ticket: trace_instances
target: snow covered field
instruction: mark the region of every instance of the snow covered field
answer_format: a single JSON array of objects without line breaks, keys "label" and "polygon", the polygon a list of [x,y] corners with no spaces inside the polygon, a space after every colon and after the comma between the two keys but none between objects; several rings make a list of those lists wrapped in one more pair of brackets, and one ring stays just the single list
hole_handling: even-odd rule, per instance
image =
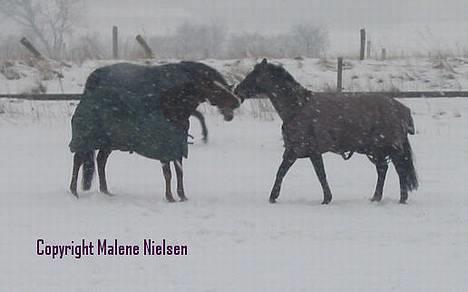
[{"label": "snow covered field", "polygon": [[[393,59],[384,61],[378,60],[369,60],[361,61],[345,58],[343,78],[343,88],[348,91],[381,91],[468,90],[468,58],[440,56],[434,56],[430,58],[415,58]],[[113,64],[117,61],[88,61],[80,65],[74,64],[70,68],[64,67],[51,68],[63,74],[64,78],[60,80],[48,71],[24,62],[14,62],[0,63],[0,93],[4,94],[27,93],[38,91],[40,86],[47,93],[81,93],[88,75],[94,70],[105,65]],[[314,91],[328,91],[336,89],[336,59],[306,59],[302,60],[286,59],[277,59],[272,61],[285,67],[301,84]],[[240,60],[204,60],[203,62],[222,72],[231,83],[239,82],[253,67],[258,60],[252,59],[242,59]],[[166,60],[164,61],[152,61],[153,65],[167,62],[176,62],[176,60]],[[8,79],[2,71],[18,77]],[[137,63],[145,63],[144,59]]]},{"label": "snow covered field", "polygon": [[[466,291],[468,266],[468,197],[466,193],[468,147],[468,99],[414,99],[402,101],[412,109],[418,133],[410,138],[414,149],[421,188],[412,194],[407,205],[398,205],[399,191],[395,170],[390,167],[383,202],[376,204],[368,200],[373,193],[376,177],[375,169],[366,158],[357,155],[347,162],[337,155],[326,155],[324,160],[334,200],[330,206],[321,206],[322,193],[310,161],[300,159],[286,177],[278,205],[270,205],[267,200],[283,150],[278,119],[253,118],[249,104],[244,104],[240,112],[230,124],[211,111],[206,115],[211,138],[208,144],[200,143],[198,122],[192,121],[191,133],[196,137],[185,163],[185,179],[188,202],[169,204],[163,200],[164,182],[159,162],[124,153],[113,153],[108,164],[108,186],[117,196],[107,197],[94,190],[76,200],[68,191],[72,158],[67,146],[70,139],[70,116],[74,107],[66,102],[43,103],[0,101],[0,235],[0,291],[346,291]],[[48,243],[65,244],[83,239],[115,238],[126,244],[138,243],[147,238],[189,245],[188,257],[93,257],[54,259],[36,256],[36,240],[43,237]]]}]

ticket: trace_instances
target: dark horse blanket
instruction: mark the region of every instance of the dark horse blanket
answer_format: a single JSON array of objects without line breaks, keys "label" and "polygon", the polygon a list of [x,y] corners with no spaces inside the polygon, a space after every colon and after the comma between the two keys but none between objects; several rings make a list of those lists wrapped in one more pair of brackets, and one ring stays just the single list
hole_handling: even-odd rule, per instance
[{"label": "dark horse blanket", "polygon": [[106,149],[136,152],[148,158],[170,161],[182,157],[187,157],[188,150],[187,143],[187,130],[176,127],[166,120],[160,111],[158,96],[148,96],[136,95],[129,92],[123,93],[115,89],[98,89],[90,93],[86,93],[78,106],[72,119],[72,139],[69,146],[72,152],[86,152],[98,149]]},{"label": "dark horse blanket", "polygon": [[[104,149],[136,152],[149,158],[168,161],[187,156],[188,150],[187,144],[188,128],[188,123],[181,126],[170,122],[164,117],[161,107],[161,97],[168,93],[174,96],[186,89],[187,84],[193,83],[194,73],[201,66],[208,66],[198,63],[182,62],[177,64],[169,64],[158,66],[146,66],[130,64],[118,64],[105,67],[96,70],[88,78],[85,91],[72,119],[72,139],[69,146],[72,152],[86,152],[98,149]],[[215,70],[205,70],[206,75]]]},{"label": "dark horse blanket", "polygon": [[283,135],[286,148],[293,149],[298,157],[306,157],[311,153],[324,153],[330,151],[341,154],[348,152],[368,153],[376,148],[387,148],[402,149],[408,133],[414,134],[414,125],[409,108],[394,99],[381,96],[376,96],[372,98],[352,95],[346,96],[315,96],[311,95],[309,100],[291,120],[284,121],[283,128]]}]

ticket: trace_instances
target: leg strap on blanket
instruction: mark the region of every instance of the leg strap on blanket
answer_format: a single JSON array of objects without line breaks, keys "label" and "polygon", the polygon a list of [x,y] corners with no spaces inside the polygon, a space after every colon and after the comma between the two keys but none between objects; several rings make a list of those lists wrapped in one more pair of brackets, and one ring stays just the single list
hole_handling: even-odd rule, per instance
[{"label": "leg strap on blanket", "polygon": [[346,153],[346,152],[341,153],[341,157],[342,156],[344,160],[348,160],[353,156],[354,152],[355,151],[350,151]]},{"label": "leg strap on blanket", "polygon": [[[370,154],[368,154],[366,155],[371,162],[375,164],[377,164],[379,162],[377,158],[376,158],[372,155]],[[391,160],[390,156],[386,156],[385,159],[385,164],[389,164],[391,161]]]}]

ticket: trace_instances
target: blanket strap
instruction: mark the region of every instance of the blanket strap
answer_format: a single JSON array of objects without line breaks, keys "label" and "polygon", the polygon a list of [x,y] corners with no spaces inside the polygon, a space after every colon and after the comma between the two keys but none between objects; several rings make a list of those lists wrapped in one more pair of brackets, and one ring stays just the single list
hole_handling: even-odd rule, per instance
[{"label": "blanket strap", "polygon": [[[377,164],[379,162],[373,155],[369,154],[366,155],[371,162],[375,164]],[[386,156],[385,159],[385,164],[389,164],[391,161],[391,160],[390,156]]]},{"label": "blanket strap", "polygon": [[348,160],[353,156],[354,152],[355,151],[350,151],[347,153],[345,152],[341,153],[341,157],[342,156],[344,160]]}]

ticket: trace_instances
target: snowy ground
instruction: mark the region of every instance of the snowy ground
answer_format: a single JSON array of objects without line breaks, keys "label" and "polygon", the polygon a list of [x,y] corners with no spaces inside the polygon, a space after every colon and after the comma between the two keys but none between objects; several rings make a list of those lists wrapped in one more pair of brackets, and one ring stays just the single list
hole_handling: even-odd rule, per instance
[{"label": "snowy ground", "polygon": [[[266,201],[282,154],[279,120],[254,119],[247,109],[228,124],[213,112],[207,115],[211,141],[205,145],[198,140],[199,126],[193,120],[191,133],[197,136],[185,164],[185,181],[189,202],[170,204],[163,200],[163,179],[159,162],[124,153],[113,153],[108,164],[109,187],[117,196],[109,198],[95,191],[84,193],[78,201],[68,193],[72,156],[67,147],[70,137],[69,115],[74,109],[69,103],[1,102],[0,112],[0,183],[2,187],[0,201],[0,291],[360,291],[466,291],[468,266],[468,197],[466,193],[468,147],[468,99],[403,100],[412,109],[418,133],[411,137],[420,178],[421,189],[411,194],[408,205],[398,205],[399,193],[395,170],[390,169],[382,203],[374,204],[368,200],[373,192],[376,176],[374,168],[365,157],[357,156],[346,162],[336,155],[326,155],[325,164],[335,200],[328,206],[321,206],[322,193],[309,160],[298,161],[286,178],[279,203],[273,206]],[[106,238],[134,244],[148,237],[158,240],[164,238],[172,242],[189,244],[189,257],[96,257],[56,260],[35,256],[35,240],[42,237],[52,243],[68,243],[72,240]]]}]

